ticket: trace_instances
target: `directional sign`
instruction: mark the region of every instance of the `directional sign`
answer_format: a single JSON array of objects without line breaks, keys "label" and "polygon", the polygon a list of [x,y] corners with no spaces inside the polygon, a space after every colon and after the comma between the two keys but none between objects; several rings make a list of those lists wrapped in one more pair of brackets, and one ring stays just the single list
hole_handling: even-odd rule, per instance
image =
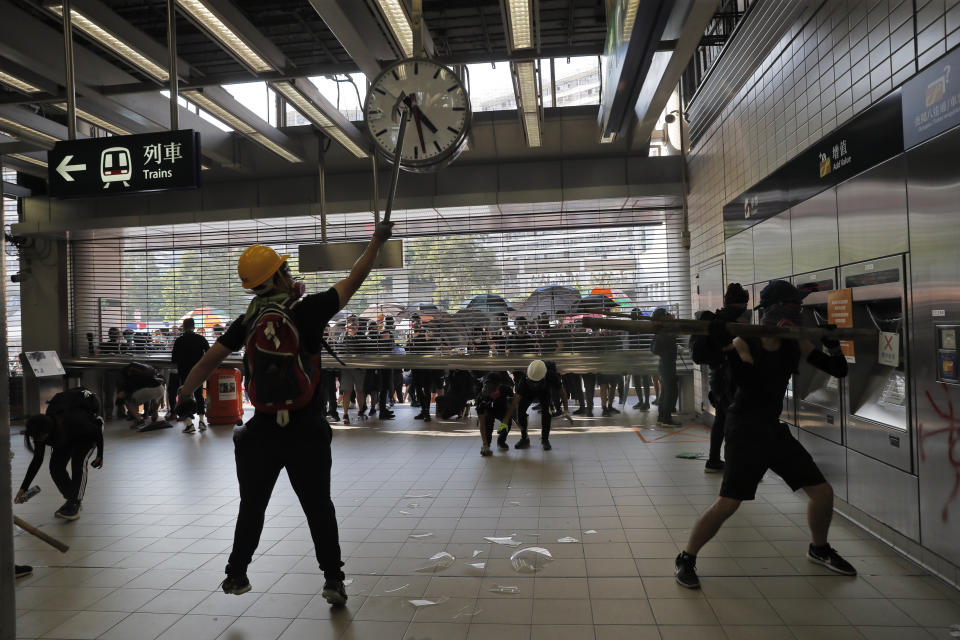
[{"label": "directional sign", "polygon": [[110,195],[174,189],[195,188],[199,186],[200,161],[200,134],[189,129],[155,133],[57,142],[48,156],[50,195],[60,198]]}]

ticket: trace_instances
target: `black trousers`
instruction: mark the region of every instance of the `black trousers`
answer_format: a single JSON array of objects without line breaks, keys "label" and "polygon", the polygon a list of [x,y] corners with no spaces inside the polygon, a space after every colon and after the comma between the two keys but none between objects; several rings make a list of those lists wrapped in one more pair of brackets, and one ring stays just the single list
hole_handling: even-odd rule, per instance
[{"label": "black trousers", "polygon": [[710,435],[710,447],[708,460],[714,462],[719,462],[721,459],[721,449],[724,438],[724,434],[726,418],[726,403],[719,403],[719,406],[715,405],[715,416]]},{"label": "black trousers", "polygon": [[[82,501],[86,486],[87,480],[88,463],[95,453],[96,445],[93,441],[79,441],[63,447],[53,448],[51,455],[49,466],[50,475],[58,489],[66,500]],[[71,473],[67,475],[67,464],[71,465]]]},{"label": "black trousers", "polygon": [[[178,372],[172,371],[168,374],[167,395],[167,403],[168,411],[172,412],[177,403],[177,393],[181,384],[186,377],[181,378]],[[201,416],[205,416],[205,399],[203,393],[203,384],[195,390],[193,395],[197,406],[197,414]]]},{"label": "black trousers", "polygon": [[412,370],[411,375],[413,390],[422,414],[430,415],[431,394],[433,390],[434,374],[432,370]]},{"label": "black trousers", "polygon": [[316,407],[309,407],[291,415],[290,424],[282,427],[277,424],[275,415],[258,413],[234,434],[236,467],[240,493],[240,503],[232,552],[229,557],[228,574],[244,574],[260,541],[267,506],[280,471],[285,468],[306,516],[313,541],[318,564],[327,579],[344,579],[335,510],[330,496],[331,448],[332,429]]},{"label": "black trousers", "polygon": [[594,399],[597,382],[597,374],[593,373],[586,373],[582,375],[585,399],[587,408],[592,409],[594,404]]},{"label": "black trousers", "polygon": [[661,396],[657,399],[658,413],[658,418],[664,420],[672,418],[673,413],[677,399],[678,385],[675,363],[668,363],[668,366],[659,366],[659,374],[661,389]]},{"label": "black trousers", "polygon": [[527,412],[530,406],[535,403],[540,403],[542,417],[541,430],[541,440],[548,440],[551,426],[551,419],[550,398],[548,394],[543,396],[523,397],[520,402],[517,411],[517,421],[521,430],[521,438],[528,438],[528,417]]},{"label": "black trousers", "polygon": [[634,374],[632,375],[635,390],[638,398],[638,402],[642,402],[649,403],[650,389],[652,383],[651,376],[643,374]]},{"label": "black trousers", "polygon": [[565,392],[569,394],[569,397],[576,401],[580,407],[584,407],[584,396],[581,375],[574,373],[563,374],[563,383],[565,390]]},{"label": "black trousers", "polygon": [[323,405],[322,410],[324,414],[328,414],[337,410],[337,387],[336,382],[337,378],[337,374],[336,370],[328,369],[321,369],[320,385],[321,385],[320,399]]},{"label": "black trousers", "polygon": [[382,412],[386,410],[388,401],[393,392],[393,369],[385,369],[381,371],[379,402],[379,410]]}]

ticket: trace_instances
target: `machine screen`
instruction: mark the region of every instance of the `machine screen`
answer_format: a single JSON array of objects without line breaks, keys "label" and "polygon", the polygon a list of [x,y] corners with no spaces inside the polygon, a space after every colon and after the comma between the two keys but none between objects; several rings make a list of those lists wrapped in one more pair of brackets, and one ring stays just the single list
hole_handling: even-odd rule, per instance
[{"label": "machine screen", "polygon": [[884,270],[847,276],[845,279],[845,287],[850,288],[898,282],[900,281],[900,269],[887,269]]},{"label": "machine screen", "polygon": [[834,283],[832,279],[820,280],[821,281],[798,283],[798,289],[802,292],[807,292],[811,293],[821,291],[829,291],[834,289]]}]

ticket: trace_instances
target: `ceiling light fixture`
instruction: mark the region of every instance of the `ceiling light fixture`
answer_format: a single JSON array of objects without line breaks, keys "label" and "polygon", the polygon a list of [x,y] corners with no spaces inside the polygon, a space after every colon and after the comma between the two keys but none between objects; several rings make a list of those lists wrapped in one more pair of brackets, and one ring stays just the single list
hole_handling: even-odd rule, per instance
[{"label": "ceiling light fixture", "polygon": [[8,157],[17,160],[31,164],[41,167],[45,168],[49,167],[47,163],[43,161],[26,155],[20,154],[9,154]]},{"label": "ceiling light fixture", "polygon": [[177,4],[208,32],[252,70],[258,73],[273,71],[274,67],[255,52],[252,46],[231,29],[200,0],[177,0]]},{"label": "ceiling light fixture", "polygon": [[536,70],[534,61],[523,61],[512,63],[515,78],[516,94],[518,110],[526,132],[528,147],[541,147],[541,133],[540,128],[538,96],[536,78]]},{"label": "ceiling light fixture", "polygon": [[42,92],[42,89],[32,85],[10,74],[0,71],[0,83],[10,86],[23,93],[29,94]]},{"label": "ceiling light fixture", "polygon": [[531,0],[506,0],[506,14],[509,22],[510,44],[511,50],[526,49],[533,48],[533,37]]},{"label": "ceiling light fixture", "polygon": [[[71,19],[74,26],[130,64],[138,68],[156,80],[165,83],[169,80],[169,74],[166,68],[160,66],[129,44],[123,41],[100,26],[75,9],[71,7]],[[62,4],[53,4],[46,7],[62,19],[63,13]]]},{"label": "ceiling light fixture", "polygon": [[358,158],[365,158],[369,155],[348,136],[311,100],[301,92],[293,81],[271,82],[272,87],[286,99],[292,106],[326,134],[338,142]]},{"label": "ceiling light fixture", "polygon": [[60,141],[60,139],[40,131],[4,117],[0,115],[0,132],[10,132],[11,137],[22,138],[32,138],[42,140],[48,143],[53,144]]},{"label": "ceiling light fixture", "polygon": [[405,57],[413,57],[413,28],[400,0],[376,0],[382,14],[386,20],[396,40],[400,46]]},{"label": "ceiling light fixture", "polygon": [[187,90],[179,93],[182,97],[191,101],[242,134],[292,163],[304,162],[300,158],[258,131],[254,127],[215,102],[198,90]]},{"label": "ceiling light fixture", "polygon": [[[111,132],[117,135],[131,135],[131,132],[113,124],[93,114],[78,107],[75,108],[77,117],[89,123]],[[62,111],[67,112],[67,103],[57,103],[53,105]]]}]

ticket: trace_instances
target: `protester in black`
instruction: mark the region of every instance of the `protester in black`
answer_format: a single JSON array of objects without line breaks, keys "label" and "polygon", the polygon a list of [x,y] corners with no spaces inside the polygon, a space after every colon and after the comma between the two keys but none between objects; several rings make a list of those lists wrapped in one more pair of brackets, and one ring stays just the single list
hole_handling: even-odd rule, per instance
[{"label": "protester in black", "polygon": [[[489,372],[481,379],[481,389],[476,399],[475,404],[478,416],[478,423],[482,439],[481,456],[492,456],[491,443],[494,425],[509,425],[506,416],[515,393],[510,385],[504,383],[502,375],[498,372]],[[510,427],[499,431],[497,444],[499,449],[504,450],[510,449],[505,441]]]},{"label": "protester in black", "polygon": [[[175,340],[172,350],[171,358],[176,367],[176,373],[171,372],[169,379],[168,393],[169,405],[172,409],[176,401],[176,389],[180,386],[180,381],[185,379],[190,371],[209,349],[209,344],[206,338],[194,332],[195,322],[193,318],[188,318],[183,321],[183,333]],[[202,386],[195,391],[194,396],[199,417],[199,431],[205,431],[207,427],[205,420],[205,405]],[[186,416],[181,416],[186,422],[182,433],[192,433],[196,431],[193,422],[193,414]]]},{"label": "protester in black", "polygon": [[[138,428],[146,426],[146,417],[150,417],[153,423],[158,422],[158,413],[164,397],[164,383],[162,378],[154,367],[150,365],[136,362],[132,362],[121,369],[118,397],[122,399],[125,404],[130,417],[135,422],[130,428]],[[143,414],[139,414],[139,408],[142,404]]]},{"label": "protester in black", "polygon": [[[414,390],[413,394],[421,411],[413,418],[431,422],[430,410],[434,379],[434,372],[429,369],[412,369],[411,374],[411,380]],[[429,336],[428,330],[423,326],[419,315],[411,315],[412,333],[408,340],[406,348],[407,353],[419,355],[429,354],[437,351],[439,344]]]},{"label": "protester in black", "polygon": [[[832,376],[843,377],[847,374],[847,364],[837,340],[824,336],[822,343],[826,352],[804,339],[798,341],[776,338],[732,338],[721,319],[711,323],[712,338],[720,349],[732,343],[734,349],[726,350],[735,392],[726,417],[726,463],[719,498],[695,523],[684,551],[675,560],[675,577],[681,585],[690,588],[700,587],[695,567],[697,553],[719,530],[723,524],[739,507],[742,501],[754,499],[757,486],[768,469],[781,476],[794,491],[802,488],[810,498],[807,517],[812,537],[807,553],[808,560],[844,575],[856,575],[856,570],[828,544],[828,534],[833,511],[833,491],[810,455],[779,419],[787,386],[801,359]],[[773,303],[765,309],[761,321],[763,325],[790,326],[800,321],[800,294],[789,283],[778,281],[792,290],[789,300]]]},{"label": "protester in black", "polygon": [[[658,374],[660,382],[660,395],[657,399],[658,413],[657,425],[663,427],[676,427],[681,425],[673,419],[673,411],[676,405],[678,390],[678,381],[676,369],[677,349],[676,335],[668,333],[660,333],[655,336],[651,349],[658,358]],[[662,308],[657,308],[652,315],[652,321],[670,320],[674,317]]]},{"label": "protester in black", "polygon": [[[381,369],[380,373],[379,402],[379,419],[395,419],[395,415],[388,407],[388,403],[393,393],[393,369]],[[392,354],[397,345],[394,337],[395,323],[393,316],[386,316],[377,340],[377,351],[382,354]]]},{"label": "protester in black", "polygon": [[[285,468],[306,515],[319,565],[326,579],[321,595],[332,605],[343,606],[347,601],[335,509],[330,496],[331,448],[332,431],[323,414],[316,393],[313,402],[302,409],[273,413],[257,410],[252,418],[234,434],[235,455],[240,492],[240,504],[232,550],[221,587],[225,593],[242,594],[252,589],[246,573],[259,542],[268,503],[280,471]],[[322,331],[331,317],[349,301],[368,275],[381,248],[391,236],[392,223],[379,223],[369,244],[347,277],[323,293],[305,296],[289,309],[303,348],[319,361]],[[303,285],[293,279],[286,262],[288,256],[281,256],[267,246],[255,245],[245,250],[237,266],[243,285],[257,295],[247,312],[256,311],[258,300],[279,300],[285,305],[302,295]],[[247,338],[245,314],[237,319],[190,373],[179,394],[180,404],[188,402],[189,397],[229,354],[243,346]]]},{"label": "protester in black", "polygon": [[[83,387],[76,387],[57,394],[49,401],[45,414],[32,416],[26,422],[25,439],[27,447],[34,453],[14,502],[21,503],[26,501],[25,495],[42,464],[46,447],[52,448],[49,468],[51,477],[67,502],[54,513],[56,517],[71,520],[78,519],[87,480],[87,465],[96,450],[96,457],[89,463],[95,468],[101,468],[103,463],[103,420],[100,416],[100,403],[96,395]],[[67,475],[66,466],[71,465],[71,473]]]},{"label": "protester in black", "polygon": [[[733,388],[725,353],[710,336],[691,336],[689,344],[693,361],[698,364],[709,366],[709,389],[708,398],[715,410],[715,415],[711,431],[709,456],[705,464],[705,472],[712,473],[724,471],[724,463],[721,459],[721,449],[724,437],[727,408],[733,400]],[[729,283],[724,298],[724,306],[714,313],[706,312],[700,316],[701,320],[718,320],[724,322],[749,322],[750,312],[747,308],[749,293],[738,283]],[[733,349],[732,344],[725,349]]]},{"label": "protester in black", "polygon": [[[516,415],[521,431],[521,437],[514,447],[518,449],[530,448],[527,411],[532,403],[539,403],[542,417],[541,440],[544,450],[551,450],[552,446],[549,440],[552,413],[551,408],[551,396],[554,389],[562,389],[562,381],[555,368],[551,369],[541,360],[534,360],[528,367],[522,379],[515,387],[515,395],[505,416],[498,427],[498,431],[504,433],[508,431],[511,417]],[[561,392],[564,415],[569,416],[565,395]]]}]

